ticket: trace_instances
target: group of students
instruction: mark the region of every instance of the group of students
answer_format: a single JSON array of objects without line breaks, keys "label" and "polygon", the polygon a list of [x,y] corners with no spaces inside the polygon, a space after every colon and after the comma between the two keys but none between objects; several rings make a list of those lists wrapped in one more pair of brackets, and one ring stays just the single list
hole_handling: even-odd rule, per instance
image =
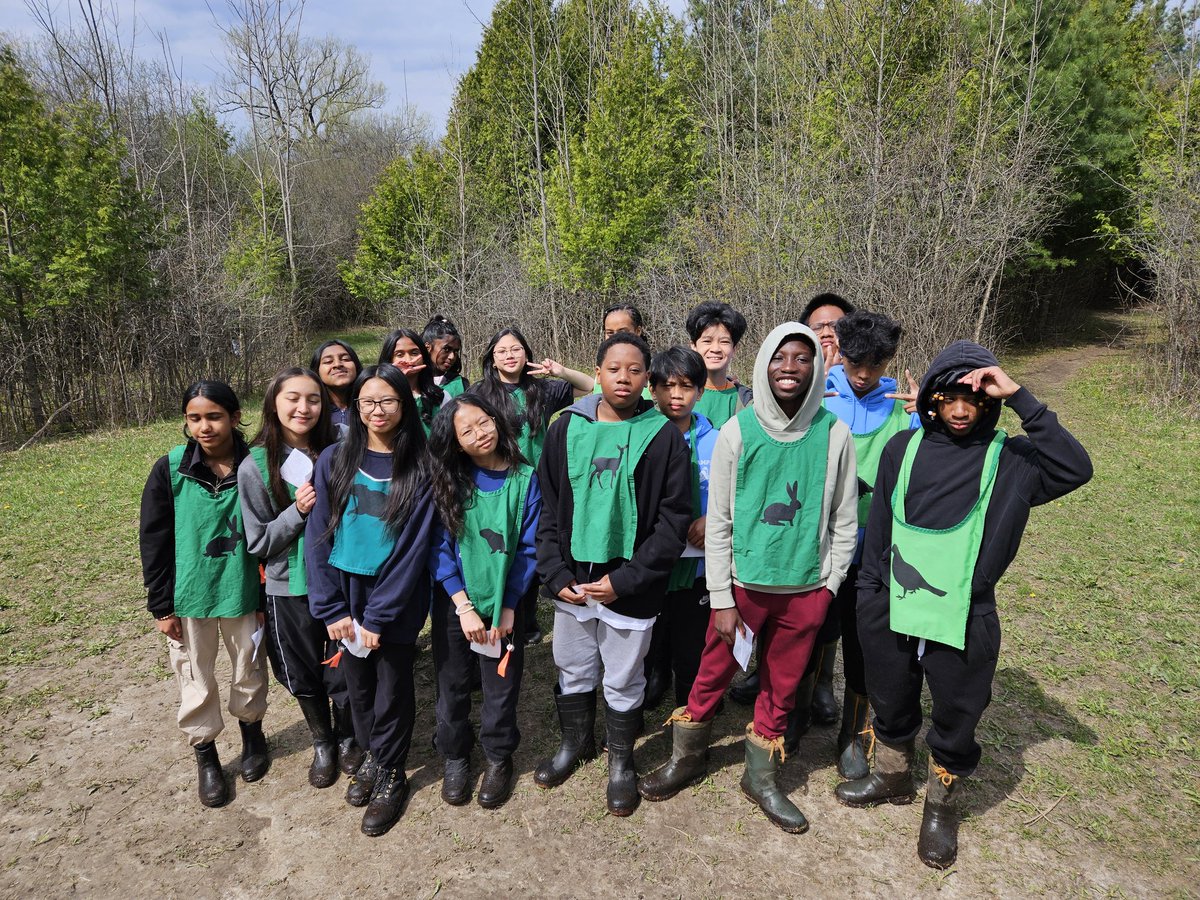
[{"label": "group of students", "polygon": [[[539,787],[556,788],[596,752],[597,694],[604,693],[608,812],[625,817],[643,800],[664,801],[704,777],[713,720],[735,675],[757,647],[758,667],[732,695],[755,706],[746,730],[743,790],[784,831],[804,832],[808,821],[777,784],[778,766],[797,748],[840,631],[846,687],[838,746],[839,802],[857,807],[914,800],[913,758],[925,681],[933,698],[928,784],[918,852],[930,866],[947,867],[957,855],[958,794],[980,759],[974,731],[989,699],[1000,639],[993,588],[1017,551],[1030,507],[1063,495],[1091,478],[1089,456],[1046,407],[1013,382],[986,349],[963,340],[949,346],[906,392],[885,375],[902,335],[899,323],[826,293],[808,303],[798,321],[775,326],[759,347],[749,387],[730,371],[747,320],[725,302],[702,302],[686,319],[690,343],[651,353],[638,309],[627,304],[606,309],[593,376],[535,356],[518,327],[503,328],[488,341],[474,385],[462,376],[462,340],[451,321],[436,316],[421,334],[400,328],[386,338],[377,364],[363,367],[350,345],[332,340],[318,347],[308,368],[285,368],[268,385],[257,437],[245,443],[237,397],[223,382],[197,381],[183,397],[186,442],[155,463],[142,498],[141,545],[149,608],[167,639],[181,694],[179,723],[196,751],[201,803],[218,807],[229,800],[214,741],[223,726],[214,669],[219,635],[233,661],[229,708],[243,731],[242,778],[254,782],[267,771],[265,653],[279,681],[296,697],[314,738],[310,784],[324,788],[348,774],[347,803],[363,807],[362,832],[383,835],[399,820],[408,791],[405,767],[415,721],[413,668],[419,635],[428,617],[437,683],[435,748],[444,761],[443,800],[461,806],[473,797],[471,692],[483,690],[478,737],[485,763],[477,801],[485,808],[501,807],[513,791],[518,707],[527,644],[540,638],[536,612],[539,590],[552,604],[560,746],[534,770]],[[657,705],[673,682],[672,757],[640,778],[633,756],[645,709]],[[1027,437],[1010,438],[997,428],[1002,402],[1018,413]]]}]

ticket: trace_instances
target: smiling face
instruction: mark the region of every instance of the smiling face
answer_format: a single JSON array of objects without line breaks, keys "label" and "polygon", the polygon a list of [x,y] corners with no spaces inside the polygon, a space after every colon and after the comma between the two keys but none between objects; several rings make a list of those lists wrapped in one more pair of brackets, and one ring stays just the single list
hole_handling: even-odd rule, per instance
[{"label": "smiling face", "polygon": [[790,417],[795,415],[807,395],[812,381],[814,366],[814,350],[804,339],[792,338],[782,343],[772,356],[767,369],[767,376],[772,392],[784,413]]},{"label": "smiling face", "polygon": [[690,424],[691,416],[696,402],[703,390],[703,385],[695,385],[687,376],[675,374],[650,388],[651,394],[660,412],[676,424],[685,423]]},{"label": "smiling face", "polygon": [[358,397],[355,402],[359,415],[368,433],[368,444],[372,449],[389,448],[402,420],[403,412],[401,398],[387,382],[379,378],[370,378],[363,384]]},{"label": "smiling face", "polygon": [[877,388],[891,361],[890,358],[878,364],[862,363],[856,363],[842,356],[842,364],[847,380],[855,394],[859,397],[864,396]]},{"label": "smiling face", "polygon": [[321,395],[319,385],[312,379],[306,376],[294,376],[283,382],[275,398],[276,414],[283,429],[285,441],[292,447],[302,447],[307,445],[307,435],[316,424],[321,412]]},{"label": "smiling face", "polygon": [[973,431],[979,422],[987,402],[985,398],[968,390],[951,390],[937,392],[933,397],[936,411],[940,420],[950,435],[955,438],[965,437]]},{"label": "smiling face", "polygon": [[223,459],[232,455],[234,446],[234,429],[240,421],[240,412],[231,415],[226,409],[209,398],[198,396],[189,401],[185,410],[185,422],[188,433],[199,445],[205,456]]},{"label": "smiling face", "polygon": [[812,312],[806,324],[818,336],[823,352],[828,348],[837,348],[838,344],[835,327],[837,322],[845,316],[845,312],[838,306],[830,304],[818,307]]},{"label": "smiling face", "polygon": [[461,403],[454,416],[454,430],[460,446],[467,456],[484,468],[490,468],[483,463],[491,460],[498,443],[498,434],[496,422],[480,408],[467,403]]},{"label": "smiling face", "polygon": [[735,352],[735,343],[726,325],[718,323],[705,328],[691,347],[701,355],[708,373],[724,375],[728,370]]},{"label": "smiling face", "polygon": [[603,398],[615,411],[627,411],[635,408],[648,380],[648,370],[643,354],[639,348],[630,343],[617,343],[608,348],[602,361],[596,372],[596,378],[600,384]]},{"label": "smiling face", "polygon": [[529,361],[521,343],[514,335],[506,335],[499,339],[493,350],[492,359],[501,380],[510,383],[518,382]]},{"label": "smiling face", "polygon": [[447,372],[452,370],[458,362],[462,351],[462,343],[459,337],[450,336],[436,339],[430,344],[425,345],[429,352],[436,374],[443,375]]},{"label": "smiling face", "polygon": [[352,385],[358,374],[357,368],[349,351],[340,345],[332,344],[322,352],[319,363],[318,374],[324,384],[335,392],[344,391]]}]

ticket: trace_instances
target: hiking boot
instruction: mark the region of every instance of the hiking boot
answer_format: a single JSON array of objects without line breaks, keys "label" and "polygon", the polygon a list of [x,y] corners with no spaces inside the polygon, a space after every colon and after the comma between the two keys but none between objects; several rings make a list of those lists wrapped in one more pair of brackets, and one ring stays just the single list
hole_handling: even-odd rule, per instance
[{"label": "hiking boot", "polygon": [[269,752],[261,721],[250,723],[239,721],[243,744],[240,768],[242,780],[249,783],[259,780],[268,772],[270,764]]},{"label": "hiking boot", "polygon": [[511,795],[515,782],[513,764],[510,756],[497,763],[487,762],[480,788],[478,798],[479,805],[486,809],[494,809],[503,805]]},{"label": "hiking boot", "polygon": [[333,708],[333,717],[335,734],[338,744],[338,764],[341,771],[346,775],[353,775],[357,772],[363,761],[367,751],[358,744],[355,735],[350,704],[338,705],[334,703]]},{"label": "hiking boot", "polygon": [[403,770],[395,767],[379,769],[361,825],[361,830],[364,835],[375,837],[382,835],[389,831],[400,818],[409,788],[408,782]]},{"label": "hiking boot", "polygon": [[228,788],[214,742],[210,741],[206,743],[193,746],[198,769],[198,790],[200,801],[204,806],[215,808],[225,805],[229,798]]},{"label": "hiking boot", "polygon": [[937,764],[931,757],[929,763],[929,773],[918,846],[918,855],[922,862],[928,866],[939,869],[949,868],[956,861],[959,818],[958,804],[962,791],[963,778],[952,774]]},{"label": "hiking boot", "polygon": [[611,815],[622,817],[632,814],[640,803],[637,782],[637,774],[634,756],[634,744],[643,727],[642,707],[627,711],[617,711],[609,708],[606,715],[607,750],[609,777],[606,794],[608,811]]},{"label": "hiking boot", "polygon": [[758,804],[769,820],[787,833],[804,833],[809,827],[804,815],[778,787],[777,780],[779,764],[786,759],[782,737],[771,739],[760,736],[755,732],[752,723],[747,726],[745,745],[745,771],[741,780],[741,787],[744,793]]},{"label": "hiking boot", "polygon": [[665,724],[670,726],[672,731],[672,754],[670,760],[640,780],[637,788],[644,799],[657,802],[671,798],[685,788],[702,780],[706,774],[707,751],[710,743],[713,721],[693,722],[684,705],[675,710]]},{"label": "hiking boot", "polygon": [[373,756],[368,751],[357,771],[350,779],[346,794],[346,802],[350,805],[356,807],[362,807],[368,804],[379,770]]},{"label": "hiking boot", "polygon": [[854,780],[866,777],[870,772],[866,749],[866,740],[869,733],[867,726],[867,718],[869,711],[869,702],[867,697],[845,688],[841,728],[837,740],[838,757],[837,768],[839,775],[847,780]]},{"label": "hiking boot", "polygon": [[464,805],[470,801],[471,795],[469,760],[465,758],[459,759],[449,759],[445,761],[443,785],[441,791],[442,798],[448,805],[459,806]]},{"label": "hiking boot", "polygon": [[337,745],[334,734],[329,702],[326,697],[296,697],[313,739],[313,758],[308,771],[308,781],[314,788],[326,788],[334,784],[338,776]]},{"label": "hiking boot", "polygon": [[535,771],[535,781],[540,787],[549,788],[557,787],[566,781],[582,762],[596,758],[594,729],[596,713],[596,690],[564,695],[555,686],[555,697],[561,732],[560,747],[553,757],[540,763]]},{"label": "hiking boot", "polygon": [[833,689],[834,666],[836,661],[838,640],[823,644],[818,649],[819,656],[816,668],[816,681],[813,692],[811,706],[811,718],[814,723],[821,726],[832,725],[838,721],[838,710]]},{"label": "hiking boot", "polygon": [[839,784],[835,790],[836,799],[844,805],[856,808],[871,807],[887,801],[897,806],[911,803],[916,795],[911,770],[915,743],[911,741],[901,746],[893,746],[877,740],[874,743],[875,766],[873,771],[865,777]]}]

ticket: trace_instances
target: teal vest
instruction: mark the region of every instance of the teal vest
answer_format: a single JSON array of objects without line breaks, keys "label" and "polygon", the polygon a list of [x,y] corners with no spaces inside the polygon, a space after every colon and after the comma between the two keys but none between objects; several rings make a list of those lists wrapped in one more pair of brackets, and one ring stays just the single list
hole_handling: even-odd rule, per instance
[{"label": "teal vest", "polygon": [[383,519],[388,501],[391,479],[379,480],[372,478],[360,469],[356,473],[345,510],[334,533],[333,544],[329,559],[330,565],[348,573],[371,576],[377,575],[394,548],[396,539]]}]

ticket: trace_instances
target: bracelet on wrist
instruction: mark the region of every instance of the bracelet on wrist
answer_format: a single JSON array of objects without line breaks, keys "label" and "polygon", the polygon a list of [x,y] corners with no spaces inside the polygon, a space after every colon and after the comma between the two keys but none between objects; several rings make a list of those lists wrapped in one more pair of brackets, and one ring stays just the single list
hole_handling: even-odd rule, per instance
[{"label": "bracelet on wrist", "polygon": [[471,602],[468,601],[455,608],[455,614],[460,617],[470,611],[474,611],[475,608]]}]

